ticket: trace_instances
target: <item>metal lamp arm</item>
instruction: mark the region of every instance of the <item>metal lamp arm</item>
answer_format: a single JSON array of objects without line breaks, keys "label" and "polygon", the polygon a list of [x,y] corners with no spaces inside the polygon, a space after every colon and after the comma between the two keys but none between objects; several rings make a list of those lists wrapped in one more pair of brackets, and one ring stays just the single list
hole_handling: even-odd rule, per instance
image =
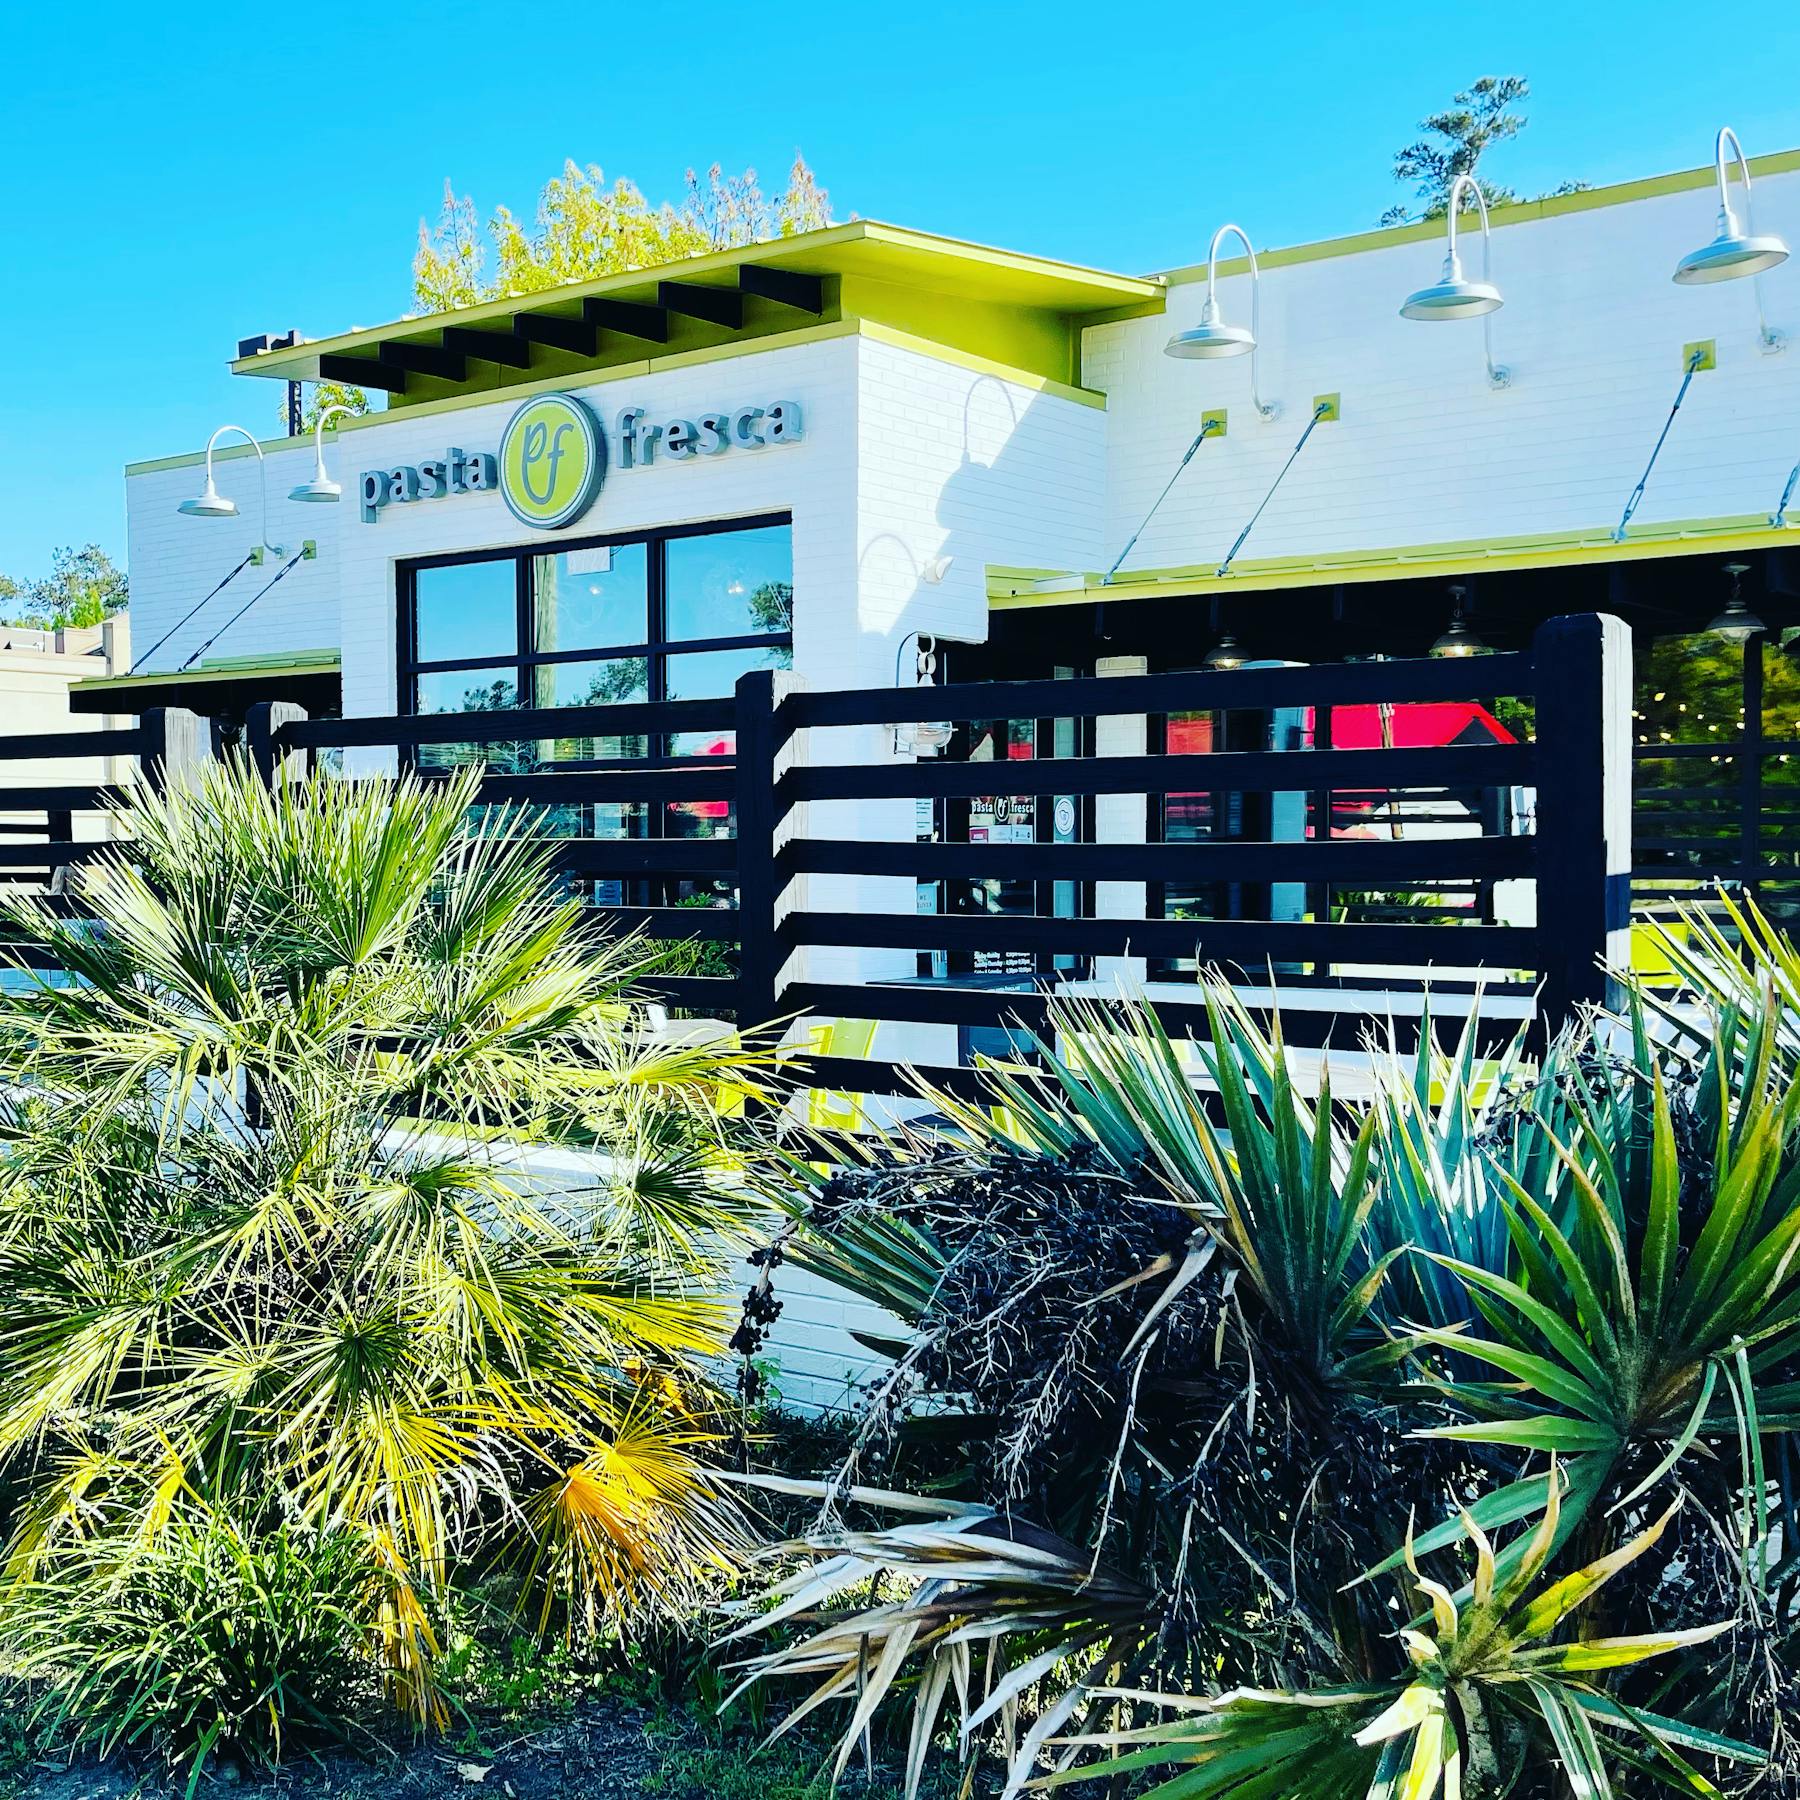
[{"label": "metal lamp arm", "polygon": [[356,416],[354,408],[334,403],[322,408],[315,423],[314,432],[316,470],[320,476],[324,476],[323,451],[323,435],[327,422],[335,415]]},{"label": "metal lamp arm", "polygon": [[221,437],[234,433],[244,438],[258,456],[261,500],[261,540],[264,547],[277,556],[283,554],[284,547],[270,541],[268,531],[267,463],[265,453],[255,436],[241,426],[229,424],[217,428],[207,443],[205,478],[209,487],[213,485],[213,460],[215,447]]},{"label": "metal lamp arm", "polygon": [[[1716,142],[1715,163],[1720,202],[1721,226],[1728,231],[1735,229],[1736,221],[1731,207],[1729,193],[1730,165],[1734,159],[1744,188],[1745,204],[1744,224],[1747,233],[1754,234],[1751,176],[1745,154],[1734,130],[1727,126],[1720,129]],[[1728,142],[1734,155],[1727,157]]]},{"label": "metal lamp arm", "polygon": [[[1477,204],[1482,244],[1482,281],[1491,284],[1491,230],[1488,210],[1483,191],[1474,177],[1466,172],[1454,177],[1447,199],[1447,245],[1449,258],[1454,261],[1458,254],[1458,215],[1460,198],[1464,192],[1472,193]],[[1510,385],[1510,371],[1494,362],[1490,313],[1482,317],[1485,359],[1490,387],[1501,389]]]},{"label": "metal lamp arm", "polygon": [[1235,235],[1242,244],[1248,261],[1252,280],[1250,371],[1253,403],[1263,421],[1271,421],[1279,415],[1279,405],[1261,400],[1258,378],[1257,360],[1261,338],[1260,325],[1260,274],[1255,250],[1247,234],[1241,226],[1227,221],[1215,231],[1208,252],[1207,310],[1209,318],[1216,313],[1216,269],[1220,247],[1228,236]]},{"label": "metal lamp arm", "polygon": [[[1730,202],[1729,181],[1734,161],[1744,192],[1743,230],[1746,236],[1755,236],[1752,180],[1747,158],[1733,128],[1726,126],[1720,129],[1716,142],[1715,163],[1720,205],[1719,226],[1721,235],[1734,234],[1737,229],[1737,221]],[[1784,339],[1767,325],[1760,275],[1753,275],[1751,284],[1756,306],[1760,343],[1765,351],[1775,351],[1784,347]],[[1727,154],[1728,142],[1732,155]]]}]

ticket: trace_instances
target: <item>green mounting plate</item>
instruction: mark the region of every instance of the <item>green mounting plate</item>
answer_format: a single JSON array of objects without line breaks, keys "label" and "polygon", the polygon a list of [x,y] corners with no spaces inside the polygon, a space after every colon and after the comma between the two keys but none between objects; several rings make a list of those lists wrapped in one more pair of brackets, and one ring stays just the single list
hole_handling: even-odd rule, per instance
[{"label": "green mounting plate", "polygon": [[1216,427],[1208,435],[1214,438],[1222,438],[1228,434],[1228,409],[1222,409],[1203,412],[1200,425],[1204,431],[1209,425]]},{"label": "green mounting plate", "polygon": [[1684,344],[1681,355],[1681,365],[1684,375],[1698,354],[1699,360],[1694,366],[1697,372],[1717,370],[1716,340],[1708,339]]},{"label": "green mounting plate", "polygon": [[[1313,411],[1318,417],[1320,422],[1341,422],[1341,395],[1336,392],[1314,395],[1313,400]],[[1326,409],[1321,413],[1320,408]]]}]

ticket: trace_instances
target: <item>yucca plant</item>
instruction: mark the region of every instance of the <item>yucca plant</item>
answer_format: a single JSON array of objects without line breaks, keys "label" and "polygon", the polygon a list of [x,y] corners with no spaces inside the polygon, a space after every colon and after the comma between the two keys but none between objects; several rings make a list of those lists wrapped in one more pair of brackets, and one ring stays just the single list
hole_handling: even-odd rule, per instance
[{"label": "yucca plant", "polygon": [[[1728,991],[1690,990],[1678,1033],[1637,994],[1622,1014],[1578,1020],[1540,1055],[1479,1056],[1480,1020],[1415,1061],[1370,1044],[1373,1097],[1352,1107],[1303,1091],[1275,1026],[1264,1033],[1219,980],[1203,980],[1210,1030],[1190,1054],[1169,1040],[1149,1007],[1055,1007],[1039,1073],[993,1069],[985,1105],[934,1096],[952,1143],[895,1140],[868,1151],[868,1168],[807,1173],[784,1253],[886,1304],[905,1325],[865,1414],[856,1463],[823,1484],[820,1528],[783,1546],[805,1631],[751,1660],[750,1678],[802,1677],[809,1705],[844,1701],[856,1732],[910,1693],[914,1752],[946,1716],[965,1755],[997,1738],[1015,1790],[1049,1770],[1132,1779],[1158,1744],[1188,1764],[1168,1793],[1298,1797],[1504,1791],[1468,1706],[1504,1724],[1516,1795],[1635,1793],[1662,1777],[1692,1793],[1800,1771],[1784,1721],[1794,1707],[1800,1516],[1784,1472],[1800,1368],[1800,1093],[1782,1057],[1792,1006],[1779,979],[1757,972]],[[1428,1554],[1474,1558],[1462,1582],[1418,1586],[1420,1618],[1385,1598],[1390,1571]],[[1135,1763],[1105,1762],[1159,1709],[1184,1716]],[[879,1522],[906,1492],[972,1509],[902,1526]],[[1650,1571],[1645,1530],[1681,1494],[1661,1568]],[[882,1456],[883,1487],[849,1523],[853,1483]],[[1032,1320],[1034,1355],[1006,1361],[1006,1320]],[[967,1415],[961,1464],[925,1458]],[[1072,1183],[1055,1207],[1018,1198]],[[1047,1270],[1070,1298],[1045,1308]],[[1729,1655],[1697,1649],[1729,1629]],[[961,1647],[982,1652],[961,1686]]]},{"label": "yucca plant", "polygon": [[[32,900],[10,902],[12,922],[47,948],[69,977],[12,985],[0,1003],[0,1463],[13,1492],[6,1579],[30,1586],[77,1558],[165,1540],[182,1496],[229,1514],[243,1534],[279,1525],[352,1534],[381,1573],[360,1623],[403,1703],[423,1719],[443,1715],[432,1673],[435,1621],[450,1584],[491,1557],[513,1557],[535,1573],[550,1611],[606,1627],[644,1605],[686,1598],[735,1538],[734,1514],[703,1466],[718,1406],[708,1371],[725,1338],[709,1260],[696,1243],[738,1225],[737,1183],[721,1179],[717,1095],[762,1077],[755,1051],[658,1047],[634,1030],[633,986],[645,949],[596,936],[548,879],[545,847],[518,817],[469,818],[477,770],[446,783],[319,781],[267,789],[241,767],[216,767],[195,789],[139,802],[126,817],[130,843],[83,868],[77,923]],[[520,1164],[518,1145],[562,1133],[592,1150],[545,1173]]]},{"label": "yucca plant", "polygon": [[[1178,1766],[1181,1772],[1148,1789],[1155,1800],[1212,1800],[1213,1796],[1289,1795],[1321,1800],[1459,1800],[1462,1795],[1538,1790],[1534,1762],[1549,1746],[1572,1793],[1601,1800],[1613,1793],[1611,1770],[1618,1767],[1689,1794],[1717,1796],[1720,1790],[1687,1759],[1690,1754],[1759,1769],[1766,1759],[1757,1746],[1617,1701],[1594,1677],[1698,1647],[1719,1637],[1731,1622],[1632,1636],[1567,1636],[1563,1627],[1603,1587],[1658,1543],[1669,1513],[1608,1555],[1534,1589],[1558,1541],[1557,1481],[1542,1521],[1522,1538],[1514,1572],[1502,1580],[1493,1547],[1471,1518],[1465,1524],[1477,1558],[1472,1585],[1461,1597],[1421,1572],[1410,1540],[1403,1554],[1414,1579],[1410,1603],[1428,1616],[1398,1633],[1408,1667],[1386,1683],[1313,1687],[1289,1691],[1239,1689],[1177,1703],[1173,1720],[1068,1741],[1064,1765],[1085,1750],[1102,1754],[1049,1775],[1044,1787]],[[1109,1689],[1101,1697],[1131,1702],[1147,1697]]]},{"label": "yucca plant", "polygon": [[[989,1107],[933,1096],[951,1125],[939,1142],[897,1138],[864,1150],[860,1166],[791,1164],[804,1199],[780,1253],[887,1307],[903,1324],[846,1466],[820,1488],[821,1526],[778,1550],[801,1564],[790,1591],[811,1629],[750,1659],[753,1677],[808,1676],[808,1708],[855,1692],[862,1722],[898,1687],[918,1688],[912,1777],[942,1711],[969,1737],[992,1723],[1010,1738],[1011,1784],[1025,1780],[1047,1733],[1086,1720],[1101,1681],[1194,1682],[1246,1646],[1237,1618],[1265,1617],[1247,1664],[1271,1680],[1290,1663],[1364,1667],[1386,1624],[1372,1593],[1340,1589],[1392,1541],[1346,1502],[1400,1494],[1389,1457],[1456,1470],[1469,1463],[1462,1447],[1406,1446],[1397,1409],[1404,1341],[1377,1318],[1374,1302],[1403,1247],[1371,1243],[1373,1120],[1351,1121],[1329,1095],[1305,1096],[1278,1033],[1266,1035],[1228,992],[1215,989],[1196,1065],[1217,1095],[1217,1119],[1151,1010],[1057,1006],[1050,1080],[994,1070]],[[895,1492],[857,1484],[877,1461],[948,1487],[957,1504],[931,1523],[882,1524]],[[1312,1574],[1318,1597],[1302,1605],[1291,1584],[1296,1562]],[[957,1680],[963,1657],[978,1652],[979,1680]]]}]

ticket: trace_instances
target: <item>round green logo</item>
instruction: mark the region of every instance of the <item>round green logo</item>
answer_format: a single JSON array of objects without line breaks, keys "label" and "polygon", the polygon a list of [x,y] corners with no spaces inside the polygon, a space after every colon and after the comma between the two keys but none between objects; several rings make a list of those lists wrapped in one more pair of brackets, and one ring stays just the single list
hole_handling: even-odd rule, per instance
[{"label": "round green logo", "polygon": [[605,439],[597,422],[584,404],[571,395],[555,393],[529,399],[515,412],[502,438],[498,456],[501,491],[508,507],[522,524],[551,531],[572,523],[590,507],[603,482],[606,460]]}]

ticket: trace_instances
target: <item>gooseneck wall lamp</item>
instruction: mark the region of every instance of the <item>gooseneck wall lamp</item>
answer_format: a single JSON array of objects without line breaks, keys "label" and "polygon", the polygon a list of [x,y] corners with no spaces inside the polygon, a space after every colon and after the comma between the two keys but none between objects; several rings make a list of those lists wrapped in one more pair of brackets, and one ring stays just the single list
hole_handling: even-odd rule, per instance
[{"label": "gooseneck wall lamp", "polygon": [[323,435],[328,421],[335,415],[354,416],[354,408],[333,404],[321,409],[314,430],[315,452],[315,469],[310,479],[290,490],[288,497],[290,501],[306,503],[335,503],[341,499],[342,491],[341,485],[329,477],[323,457]]},{"label": "gooseneck wall lamp", "polygon": [[[1250,355],[1251,393],[1258,414],[1266,423],[1279,417],[1279,403],[1265,403],[1260,396],[1256,363],[1260,317],[1260,276],[1254,249],[1245,231],[1233,222],[1220,226],[1211,240],[1207,261],[1207,290],[1198,326],[1175,334],[1165,346],[1165,354],[1176,359],[1208,360]],[[1222,317],[1216,291],[1218,254],[1223,241],[1233,234],[1244,244],[1251,280],[1251,327],[1228,324]]]},{"label": "gooseneck wall lamp", "polygon": [[201,495],[180,503],[177,510],[184,515],[206,518],[238,517],[238,508],[235,502],[218,491],[213,470],[214,450],[220,438],[233,433],[242,436],[258,456],[261,481],[261,542],[264,549],[273,556],[284,555],[285,547],[270,541],[268,530],[268,503],[266,458],[260,445],[251,433],[237,425],[225,425],[217,429],[209,439],[206,450],[204,486]]},{"label": "gooseneck wall lamp", "polygon": [[[1738,138],[1730,127],[1721,128],[1716,139],[1715,164],[1719,203],[1717,235],[1710,243],[1680,259],[1672,279],[1681,285],[1700,285],[1751,276],[1756,299],[1760,344],[1766,353],[1784,349],[1785,337],[1769,328],[1764,313],[1759,275],[1788,259],[1788,246],[1777,236],[1756,233],[1753,219],[1750,169]],[[1730,201],[1729,182],[1733,161],[1742,181],[1744,216],[1741,226]]]},{"label": "gooseneck wall lamp", "polygon": [[[1496,390],[1510,386],[1510,370],[1494,362],[1490,316],[1503,305],[1503,297],[1491,278],[1491,233],[1486,200],[1477,181],[1466,173],[1456,176],[1448,194],[1446,215],[1447,253],[1437,282],[1410,294],[1399,310],[1403,318],[1428,322],[1482,319],[1488,382]],[[1482,269],[1480,281],[1466,278],[1458,246],[1458,214],[1463,194],[1473,194],[1478,212],[1482,243]]]}]

